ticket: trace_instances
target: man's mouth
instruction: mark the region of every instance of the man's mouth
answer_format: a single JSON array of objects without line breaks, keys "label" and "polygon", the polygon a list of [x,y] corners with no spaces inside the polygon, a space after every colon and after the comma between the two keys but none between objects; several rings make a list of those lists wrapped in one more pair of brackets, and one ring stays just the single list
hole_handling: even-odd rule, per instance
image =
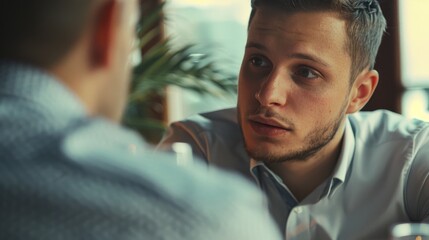
[{"label": "man's mouth", "polygon": [[259,115],[255,115],[248,118],[248,122],[252,129],[256,134],[266,136],[270,136],[272,137],[280,135],[285,134],[292,131],[292,128],[288,125],[281,122],[273,118],[267,118]]}]

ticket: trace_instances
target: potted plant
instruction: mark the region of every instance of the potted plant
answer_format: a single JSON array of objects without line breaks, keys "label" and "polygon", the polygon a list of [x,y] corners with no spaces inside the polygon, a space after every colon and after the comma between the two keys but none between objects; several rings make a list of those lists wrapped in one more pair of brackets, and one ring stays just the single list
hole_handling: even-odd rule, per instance
[{"label": "potted plant", "polygon": [[177,49],[173,49],[169,38],[160,38],[160,28],[158,27],[163,17],[162,13],[165,3],[161,3],[149,13],[142,16],[138,29],[138,34],[139,46],[143,53],[139,62],[134,68],[128,104],[123,121],[125,125],[138,131],[150,142],[155,143],[159,141],[165,129],[164,117],[165,111],[165,103],[166,87],[169,85],[174,85],[202,94],[208,94],[217,96],[230,95],[236,92],[236,76],[224,72],[218,69],[215,62],[208,55],[196,54],[194,51],[194,45],[190,44]]}]

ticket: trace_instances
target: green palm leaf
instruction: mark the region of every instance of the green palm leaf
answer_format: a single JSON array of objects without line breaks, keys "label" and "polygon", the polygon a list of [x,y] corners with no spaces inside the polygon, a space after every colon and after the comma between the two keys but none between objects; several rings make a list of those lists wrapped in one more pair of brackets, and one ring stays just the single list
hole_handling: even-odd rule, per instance
[{"label": "green palm leaf", "polygon": [[195,45],[189,44],[178,49],[173,49],[169,38],[164,39],[147,49],[148,44],[158,37],[160,32],[158,28],[153,28],[154,24],[159,23],[162,19],[162,11],[165,5],[163,2],[158,6],[149,14],[142,17],[137,30],[140,47],[146,49],[145,55],[141,57],[141,62],[134,68],[132,81],[128,106],[126,110],[123,122],[126,126],[133,128],[140,132],[145,137],[155,142],[159,139],[163,132],[164,126],[161,120],[154,118],[151,113],[152,109],[160,102],[153,102],[153,96],[165,96],[165,88],[169,85],[175,85],[195,92],[201,94],[206,94],[221,97],[229,96],[237,90],[235,82],[236,76],[225,73],[217,68],[215,62],[207,55],[196,54]]}]

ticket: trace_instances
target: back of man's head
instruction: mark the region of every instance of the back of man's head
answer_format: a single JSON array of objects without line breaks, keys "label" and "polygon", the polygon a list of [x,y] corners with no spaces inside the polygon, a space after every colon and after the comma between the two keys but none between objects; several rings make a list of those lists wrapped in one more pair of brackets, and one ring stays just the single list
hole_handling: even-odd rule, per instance
[{"label": "back of man's head", "polygon": [[64,56],[70,49],[78,39],[88,22],[90,16],[91,10],[96,2],[100,2],[100,0],[39,0],[35,1],[31,0],[2,0],[0,8],[0,29],[2,37],[0,39],[0,58],[28,63],[37,66],[45,68],[50,67]]},{"label": "back of man's head", "polygon": [[66,85],[81,100],[90,115],[103,116],[119,122],[125,104],[131,70],[130,57],[132,51],[139,8],[137,0],[2,0],[0,8],[0,28],[2,35],[0,39],[0,59],[30,65],[44,70],[55,76],[56,79]]}]

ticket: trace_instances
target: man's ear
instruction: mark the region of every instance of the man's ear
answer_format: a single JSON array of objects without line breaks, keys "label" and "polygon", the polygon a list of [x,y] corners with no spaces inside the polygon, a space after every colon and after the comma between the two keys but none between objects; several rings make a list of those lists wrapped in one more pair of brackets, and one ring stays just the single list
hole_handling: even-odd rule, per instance
[{"label": "man's ear", "polygon": [[111,61],[111,57],[116,36],[117,32],[118,10],[118,5],[117,1],[113,0],[109,0],[107,1],[103,1],[97,10],[93,29],[91,49],[91,62],[93,66],[98,67],[102,67],[109,66]]},{"label": "man's ear", "polygon": [[362,109],[372,96],[375,90],[379,80],[379,73],[375,70],[370,70],[368,71],[364,71],[360,74],[358,76],[355,80],[351,89],[350,94],[350,101],[349,105],[347,109],[347,113],[350,114],[358,111]]}]

